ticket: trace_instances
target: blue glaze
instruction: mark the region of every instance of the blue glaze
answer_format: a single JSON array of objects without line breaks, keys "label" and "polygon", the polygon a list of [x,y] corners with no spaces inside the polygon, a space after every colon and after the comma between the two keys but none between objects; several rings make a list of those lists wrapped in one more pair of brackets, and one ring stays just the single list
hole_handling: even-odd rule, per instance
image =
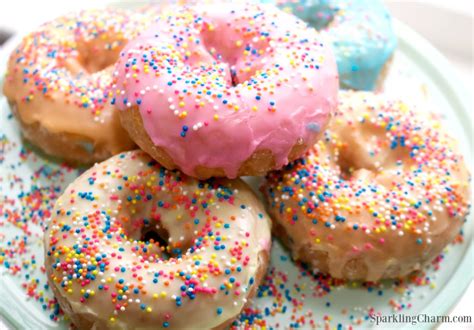
[{"label": "blue glaze", "polygon": [[294,14],[318,30],[327,32],[328,36],[332,40],[337,61],[341,87],[360,90],[373,90],[384,65],[395,50],[397,41],[393,28],[390,14],[380,0],[275,0],[263,0],[263,2],[273,2],[280,8]]}]

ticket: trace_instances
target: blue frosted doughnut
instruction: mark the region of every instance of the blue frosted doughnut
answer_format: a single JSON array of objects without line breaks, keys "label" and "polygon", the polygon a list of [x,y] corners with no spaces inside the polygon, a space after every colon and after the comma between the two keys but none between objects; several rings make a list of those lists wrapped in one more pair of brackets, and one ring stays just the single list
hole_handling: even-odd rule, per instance
[{"label": "blue frosted doughnut", "polygon": [[263,0],[267,2],[272,2],[285,11],[291,12],[317,29],[326,31],[333,43],[339,71],[341,87],[360,90],[374,90],[377,80],[385,64],[390,58],[396,46],[396,36],[393,29],[391,15],[381,1],[377,0],[302,0],[298,1],[292,0]]}]

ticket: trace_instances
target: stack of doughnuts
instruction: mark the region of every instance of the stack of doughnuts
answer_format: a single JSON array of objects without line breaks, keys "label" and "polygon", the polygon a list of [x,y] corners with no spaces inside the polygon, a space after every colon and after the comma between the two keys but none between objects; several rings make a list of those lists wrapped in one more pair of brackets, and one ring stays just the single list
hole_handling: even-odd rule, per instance
[{"label": "stack of doughnuts", "polygon": [[[288,247],[294,259],[307,263],[313,269],[341,279],[373,281],[404,276],[430,262],[457,235],[469,209],[469,172],[454,142],[432,117],[424,117],[409,101],[397,100],[373,92],[343,91],[339,88],[371,90],[381,81],[396,44],[388,13],[380,3],[355,1],[324,1],[312,7],[304,2],[242,3],[174,5],[136,10],[91,10],[58,18],[25,37],[11,56],[3,88],[25,137],[44,152],[73,164],[95,164],[75,180],[58,199],[45,231],[45,266],[51,288],[64,312],[78,329],[136,329],[225,329],[249,305],[266,271],[270,258],[272,233]],[[262,202],[239,176],[265,176]]]}]

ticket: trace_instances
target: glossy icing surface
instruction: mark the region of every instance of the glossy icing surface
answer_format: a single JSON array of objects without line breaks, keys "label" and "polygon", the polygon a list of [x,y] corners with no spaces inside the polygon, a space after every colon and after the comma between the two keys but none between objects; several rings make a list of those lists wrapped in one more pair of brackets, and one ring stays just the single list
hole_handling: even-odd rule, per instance
[{"label": "glossy icing surface", "polygon": [[341,86],[348,89],[365,90],[373,90],[376,86],[377,80],[384,66],[392,55],[396,47],[396,36],[392,25],[390,13],[380,0],[280,0],[275,1],[263,1],[275,3],[278,7],[299,17],[318,30],[326,32],[333,44],[337,62]]},{"label": "glossy icing surface", "polygon": [[[45,233],[46,267],[50,282],[64,310],[74,319],[79,316],[90,321],[89,326],[99,328],[143,329],[170,328],[180,329],[187,328],[211,329],[237,316],[246,302],[247,290],[254,282],[261,252],[268,254],[271,246],[270,221],[261,204],[247,185],[240,180],[213,180],[200,182],[177,172],[171,172],[161,167],[141,150],[121,154],[94,166],[72,183],[58,200]],[[161,239],[143,239],[150,232],[158,233]]]},{"label": "glossy icing surface", "polygon": [[328,254],[328,270],[333,277],[346,277],[343,267],[352,260],[367,268],[366,279],[371,281],[381,279],[387,274],[405,275],[436,257],[458,232],[468,213],[470,206],[469,173],[462,157],[458,152],[454,141],[441,130],[437,121],[419,114],[418,110],[401,101],[365,92],[340,92],[340,106],[323,137],[303,158],[287,166],[285,170],[270,174],[264,190],[269,202],[274,219],[283,227],[293,241],[293,253],[298,259],[303,247]]},{"label": "glossy icing surface", "polygon": [[325,126],[337,101],[338,80],[335,60],[330,48],[316,31],[307,27],[302,21],[269,5],[227,4],[218,5],[204,5],[174,8],[163,14],[156,24],[125,47],[116,66],[114,102],[121,111],[138,106],[146,130],[155,145],[164,148],[181,170],[191,175],[198,165],[223,169],[228,177],[235,177],[240,165],[257,150],[271,150],[278,168],[284,165],[291,149],[297,142],[311,145]]}]

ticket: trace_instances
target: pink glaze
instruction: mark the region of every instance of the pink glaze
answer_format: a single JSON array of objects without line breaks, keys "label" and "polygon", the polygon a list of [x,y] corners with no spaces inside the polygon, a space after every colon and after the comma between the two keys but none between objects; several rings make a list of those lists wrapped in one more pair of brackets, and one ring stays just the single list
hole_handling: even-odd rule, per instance
[{"label": "pink glaze", "polygon": [[267,149],[273,152],[278,169],[286,164],[290,150],[298,142],[310,146],[315,142],[322,127],[326,125],[337,102],[338,80],[335,60],[330,47],[314,29],[310,29],[300,20],[269,5],[222,4],[218,6],[204,5],[197,7],[173,8],[157,20],[155,25],[125,47],[116,66],[114,93],[114,103],[122,110],[138,106],[147,132],[155,145],[163,147],[183,172],[192,176],[196,166],[200,165],[211,168],[223,168],[228,177],[235,177],[241,164],[257,150]]}]

